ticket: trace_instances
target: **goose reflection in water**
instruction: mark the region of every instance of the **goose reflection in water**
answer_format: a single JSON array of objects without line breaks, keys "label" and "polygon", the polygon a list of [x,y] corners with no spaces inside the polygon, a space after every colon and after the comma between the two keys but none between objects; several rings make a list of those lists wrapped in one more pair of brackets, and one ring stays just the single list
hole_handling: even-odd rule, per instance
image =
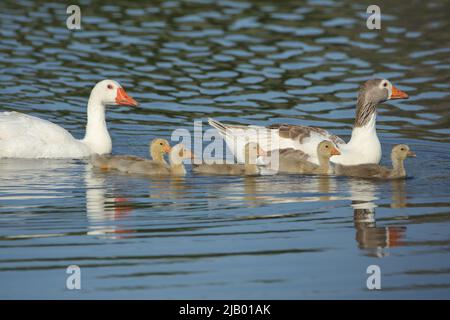
[{"label": "goose reflection in water", "polygon": [[[406,227],[394,225],[377,226],[375,214],[376,202],[380,193],[378,189],[382,187],[391,186],[392,200],[390,206],[394,208],[401,208],[406,206],[406,198],[405,181],[374,181],[362,179],[346,178],[339,178],[327,176],[307,176],[281,175],[276,177],[246,177],[239,181],[235,178],[231,181],[225,179],[219,183],[220,187],[208,189],[208,210],[218,208],[223,204],[220,197],[225,197],[228,201],[232,201],[250,208],[254,208],[267,205],[292,203],[315,202],[319,203],[343,200],[351,200],[350,206],[353,210],[354,225],[356,232],[356,241],[359,248],[367,251],[369,255],[380,257],[387,256],[386,249],[401,246],[406,234]],[[289,216],[292,212],[284,213],[280,213],[246,216],[246,218],[265,218]],[[349,196],[336,196],[344,189],[349,191]]]},{"label": "goose reflection in water", "polygon": [[86,200],[86,212],[89,223],[87,235],[97,236],[115,239],[127,237],[130,234],[134,233],[134,230],[120,228],[118,220],[127,216],[132,212],[132,207],[127,205],[129,201],[126,197],[118,196],[108,197],[107,194],[106,182],[107,176],[92,170],[90,165],[87,163],[85,170]]},{"label": "goose reflection in water", "polygon": [[336,180],[331,177],[325,176],[280,175],[276,176],[250,176],[235,178],[223,177],[218,184],[219,188],[208,188],[209,208],[217,206],[217,200],[223,199],[234,202],[251,208],[274,204],[329,201],[344,199],[335,195],[337,186]]},{"label": "goose reflection in water", "polygon": [[[78,189],[80,185],[79,175],[77,171],[79,166],[79,161],[69,160],[47,159],[18,159],[0,158],[0,180],[1,208],[14,210],[14,214],[23,217],[28,217],[35,213],[43,214],[50,216],[56,212],[60,214],[73,211],[76,204],[77,192],[67,193],[68,189]],[[44,237],[50,237],[54,235],[50,234],[40,234]],[[21,237],[26,237],[29,235],[18,235]],[[62,234],[58,232],[58,237]]]},{"label": "goose reflection in water", "polygon": [[[369,180],[349,179],[348,181],[350,189],[354,220],[354,225],[356,232],[356,240],[359,248],[367,251],[369,255],[383,257],[389,254],[385,249],[401,246],[406,235],[406,226],[389,225],[385,226],[377,226],[375,215],[375,203],[378,185],[374,182]],[[405,181],[391,181],[392,195],[391,207],[396,208],[401,208],[406,206],[405,185]]]},{"label": "goose reflection in water", "polygon": [[[88,163],[85,169],[86,199],[86,210],[89,223],[89,228],[88,235],[92,235],[116,239],[121,238],[132,237],[137,231],[132,228],[128,225],[124,228],[122,221],[132,213],[134,208],[167,211],[168,210],[186,210],[186,202],[182,200],[188,198],[189,190],[184,177],[176,177],[152,178],[135,175],[124,174],[119,172],[110,172],[106,173],[91,167]],[[133,192],[132,196],[129,192]]]},{"label": "goose reflection in water", "polygon": [[[231,203],[249,208],[256,208],[268,205],[307,202],[327,202],[341,200],[351,200],[357,244],[359,248],[367,251],[369,255],[380,257],[388,255],[386,249],[402,245],[406,232],[406,227],[393,225],[377,226],[375,212],[380,186],[386,187],[386,183],[361,179],[345,179],[327,176],[296,176],[280,175],[276,178],[267,176],[229,177],[199,177],[151,179],[120,174],[107,174],[86,168],[86,208],[89,221],[90,235],[99,235],[117,238],[129,236],[135,231],[128,228],[124,231],[119,222],[120,218],[130,214],[138,199],[145,201],[146,208],[177,211],[189,209],[185,200],[191,198],[202,199],[201,210],[213,211]],[[391,181],[392,197],[391,208],[401,208],[406,206],[405,181]],[[110,197],[106,190],[107,178],[120,185],[121,194],[137,189],[132,184],[142,185],[143,180],[145,188],[139,188],[141,194],[133,194],[130,200],[122,195]],[[349,196],[337,195],[343,189],[349,191]],[[277,216],[284,217],[283,213],[269,215],[265,214],[262,218]]]}]

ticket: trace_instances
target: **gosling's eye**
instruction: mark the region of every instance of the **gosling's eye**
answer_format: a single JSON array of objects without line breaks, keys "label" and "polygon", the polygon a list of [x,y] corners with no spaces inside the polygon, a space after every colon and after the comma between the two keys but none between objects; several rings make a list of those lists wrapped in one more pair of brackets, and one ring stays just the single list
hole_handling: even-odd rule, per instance
[{"label": "gosling's eye", "polygon": [[113,85],[112,84],[108,84],[107,87],[109,89],[113,89]]},{"label": "gosling's eye", "polygon": [[160,145],[162,146],[163,144],[161,141]]},{"label": "gosling's eye", "polygon": [[401,151],[404,151],[406,149],[402,148],[401,147]]},{"label": "gosling's eye", "polygon": [[327,145],[324,147],[329,148],[329,146]]}]

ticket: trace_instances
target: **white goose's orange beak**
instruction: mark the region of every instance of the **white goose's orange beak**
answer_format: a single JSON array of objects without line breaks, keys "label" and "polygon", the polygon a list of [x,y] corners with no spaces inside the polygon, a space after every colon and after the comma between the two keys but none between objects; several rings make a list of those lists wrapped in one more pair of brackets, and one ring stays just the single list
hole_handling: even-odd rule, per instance
[{"label": "white goose's orange beak", "polygon": [[128,95],[123,88],[118,88],[117,91],[116,99],[115,100],[118,105],[131,106],[136,107],[138,106],[138,102]]},{"label": "white goose's orange beak", "polygon": [[400,90],[394,86],[392,86],[392,93],[390,99],[405,99],[409,98],[408,94]]}]

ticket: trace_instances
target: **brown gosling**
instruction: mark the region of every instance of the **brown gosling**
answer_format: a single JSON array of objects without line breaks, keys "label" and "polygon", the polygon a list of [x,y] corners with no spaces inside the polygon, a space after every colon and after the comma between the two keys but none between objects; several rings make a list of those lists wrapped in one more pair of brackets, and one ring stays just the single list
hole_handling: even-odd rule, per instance
[{"label": "brown gosling", "polygon": [[193,164],[193,171],[198,174],[221,175],[247,175],[247,176],[260,174],[260,170],[256,164],[257,160],[257,156],[262,156],[266,154],[264,150],[256,143],[250,142],[245,145],[245,164],[219,164],[215,163],[211,164]]},{"label": "brown gosling", "polygon": [[309,156],[302,151],[293,149],[292,148],[279,150],[279,166],[278,170],[280,173],[303,174],[319,174],[326,175],[335,173],[330,165],[330,158],[334,155],[340,155],[340,152],[331,141],[324,140],[317,145],[317,156],[319,161],[319,165],[309,161]]},{"label": "brown gosling", "polygon": [[193,156],[191,151],[186,148],[183,144],[178,144],[171,148],[169,155],[169,164],[160,162],[160,163],[153,161],[149,160],[139,161],[132,163],[128,166],[123,167],[121,171],[131,174],[138,175],[161,176],[184,176],[186,172],[183,162],[183,160],[188,159],[192,159]]},{"label": "brown gosling", "polygon": [[[100,169],[104,171],[114,170],[118,170],[122,171],[122,167],[127,167],[133,163],[139,161],[143,161],[147,159],[143,159],[145,158],[129,155],[93,155],[90,160],[91,164],[95,167]],[[164,154],[170,152],[170,146],[167,140],[158,138],[153,140],[150,144],[149,149],[149,153],[153,161],[159,163],[163,163],[167,164],[164,158]]]},{"label": "brown gosling", "polygon": [[375,164],[364,164],[347,166],[341,165],[335,165],[335,174],[340,175],[354,177],[366,178],[383,179],[400,179],[406,177],[406,171],[404,167],[404,160],[408,157],[416,157],[416,154],[410,150],[409,146],[404,144],[400,144],[394,146],[391,151],[392,169]]}]

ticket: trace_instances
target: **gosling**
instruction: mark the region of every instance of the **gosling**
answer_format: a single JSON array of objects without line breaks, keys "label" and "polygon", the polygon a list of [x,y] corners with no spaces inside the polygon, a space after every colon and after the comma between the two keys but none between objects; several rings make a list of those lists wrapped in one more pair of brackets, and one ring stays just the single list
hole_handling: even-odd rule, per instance
[{"label": "gosling", "polygon": [[341,175],[345,176],[365,178],[382,179],[400,179],[406,177],[406,171],[404,167],[404,160],[408,157],[416,157],[416,154],[410,150],[409,146],[404,144],[400,144],[394,146],[391,151],[392,169],[375,164],[364,164],[347,166],[343,165],[335,165],[335,171],[336,175]]}]

